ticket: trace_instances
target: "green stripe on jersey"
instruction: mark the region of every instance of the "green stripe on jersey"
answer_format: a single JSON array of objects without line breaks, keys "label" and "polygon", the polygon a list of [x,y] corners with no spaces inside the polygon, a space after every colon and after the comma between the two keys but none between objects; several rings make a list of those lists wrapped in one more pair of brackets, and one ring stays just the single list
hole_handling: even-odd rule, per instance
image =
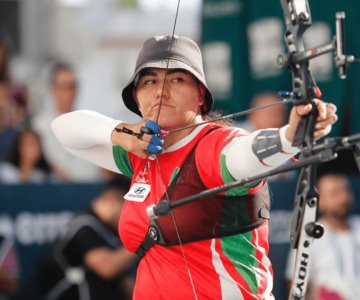
[{"label": "green stripe on jersey", "polygon": [[113,156],[116,164],[121,173],[126,176],[131,177],[133,174],[133,172],[128,155],[128,152],[123,149],[122,147],[118,146],[113,146]]},{"label": "green stripe on jersey", "polygon": [[180,168],[178,167],[176,167],[173,172],[172,174],[169,182],[169,187],[170,185],[170,183],[171,185],[180,171]]},{"label": "green stripe on jersey", "polygon": [[228,257],[232,264],[248,284],[254,295],[258,294],[257,293],[258,287],[258,283],[256,274],[258,270],[259,263],[256,257],[256,247],[251,243],[252,237],[251,232],[247,232],[241,234],[225,237],[220,239],[222,246],[223,253]]},{"label": "green stripe on jersey", "polygon": [[[226,196],[239,196],[248,194],[249,189],[254,187],[258,185],[261,180],[254,182],[247,183],[246,186],[240,186],[227,190],[225,193]],[[230,183],[236,181],[236,179],[231,175],[226,166],[226,156],[222,153],[220,157],[220,161],[221,175],[224,182],[225,183]]]},{"label": "green stripe on jersey", "polygon": [[[223,154],[221,154],[220,159],[220,161],[221,175],[224,182],[225,183],[230,183],[236,181],[232,176],[228,170],[225,162],[226,156]],[[239,196],[243,195],[248,194],[248,189],[242,186],[240,186],[227,190],[225,193],[226,196]]]}]

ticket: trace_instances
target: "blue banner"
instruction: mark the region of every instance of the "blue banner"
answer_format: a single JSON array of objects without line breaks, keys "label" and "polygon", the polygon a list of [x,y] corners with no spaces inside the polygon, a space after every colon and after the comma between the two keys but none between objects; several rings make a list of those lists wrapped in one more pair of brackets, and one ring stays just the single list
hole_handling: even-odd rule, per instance
[{"label": "blue banner", "polygon": [[[34,277],[34,271],[38,258],[47,248],[50,243],[54,240],[65,224],[74,213],[88,207],[91,201],[101,189],[101,184],[88,185],[70,184],[64,185],[60,184],[52,185],[0,185],[0,235],[4,237],[15,241],[20,268],[20,285],[17,299],[39,299],[36,295],[36,283]],[[270,188],[272,196],[272,203],[270,227],[270,258],[273,264],[274,276],[274,293],[277,300],[286,299],[286,283],[284,277],[284,273],[287,255],[289,248],[289,226],[296,184],[295,180],[288,181],[270,181]],[[355,195],[355,200],[360,194],[360,178],[354,178],[351,182]],[[355,213],[360,213],[359,205],[355,204]]]}]

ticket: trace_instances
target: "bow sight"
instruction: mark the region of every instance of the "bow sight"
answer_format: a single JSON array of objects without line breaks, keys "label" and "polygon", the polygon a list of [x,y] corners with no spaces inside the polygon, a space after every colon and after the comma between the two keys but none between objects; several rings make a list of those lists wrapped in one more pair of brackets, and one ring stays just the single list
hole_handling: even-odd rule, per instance
[{"label": "bow sight", "polygon": [[[310,12],[307,1],[303,0],[294,0],[290,1],[286,0],[281,1],[283,7],[287,29],[285,33],[285,41],[289,50],[289,54],[280,54],[277,59],[278,67],[288,67],[294,74],[293,97],[299,100],[304,99],[304,95],[309,95],[310,91],[305,89],[306,83],[302,84],[301,79],[310,75],[310,79],[314,87],[318,87],[317,86],[311,74],[301,73],[299,63],[308,61],[316,57],[333,51],[335,55],[334,57],[335,63],[339,71],[339,75],[341,79],[346,79],[346,66],[356,61],[353,55],[345,55],[344,38],[344,26],[345,12],[336,12],[336,34],[332,41],[324,45],[322,45],[305,50],[302,44],[302,34],[310,27],[312,22]],[[317,91],[314,91],[315,95],[320,97]]]}]

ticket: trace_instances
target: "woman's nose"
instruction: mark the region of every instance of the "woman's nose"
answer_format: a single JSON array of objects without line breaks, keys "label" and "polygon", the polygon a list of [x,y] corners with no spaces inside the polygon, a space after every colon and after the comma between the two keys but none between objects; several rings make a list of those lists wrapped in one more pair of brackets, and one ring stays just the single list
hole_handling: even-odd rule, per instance
[{"label": "woman's nose", "polygon": [[164,97],[165,98],[169,96],[169,84],[168,84],[166,79],[159,82],[157,86],[157,97],[163,98],[161,97]]}]

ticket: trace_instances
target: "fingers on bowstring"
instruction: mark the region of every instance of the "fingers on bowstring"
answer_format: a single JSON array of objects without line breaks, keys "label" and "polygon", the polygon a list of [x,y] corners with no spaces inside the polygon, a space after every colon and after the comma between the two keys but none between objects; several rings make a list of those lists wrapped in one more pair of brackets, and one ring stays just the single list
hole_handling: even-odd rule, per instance
[{"label": "fingers on bowstring", "polygon": [[156,146],[160,146],[162,147],[164,143],[164,139],[156,135],[153,135],[150,140],[149,144],[155,145]]},{"label": "fingers on bowstring", "polygon": [[157,134],[159,133],[161,129],[159,125],[154,121],[150,120],[147,120],[145,124],[145,128],[149,129],[152,133],[153,134]]},{"label": "fingers on bowstring", "polygon": [[163,150],[164,139],[158,136],[159,132],[160,134],[161,128],[155,121],[149,120],[145,122],[145,127],[151,131],[152,135],[146,148],[146,151],[152,154],[158,154],[162,152]]},{"label": "fingers on bowstring", "polygon": [[146,147],[146,151],[147,151],[152,154],[158,154],[162,152],[163,151],[163,147],[164,141],[163,139],[156,135],[153,135],[150,140],[150,141]]},{"label": "fingers on bowstring", "polygon": [[148,144],[146,148],[146,151],[152,154],[158,154],[162,152],[163,148],[161,146],[152,144]]},{"label": "fingers on bowstring", "polygon": [[163,146],[164,142],[164,139],[158,135],[151,135],[145,134],[140,138],[143,142],[144,141],[149,144],[152,144],[158,146]]},{"label": "fingers on bowstring", "polygon": [[162,152],[163,150],[162,146],[158,145],[155,145],[141,140],[139,141],[140,143],[141,149],[138,150],[136,154],[140,157],[144,159],[149,157],[149,153],[152,154],[158,154]]},{"label": "fingers on bowstring", "polygon": [[142,128],[141,126],[140,133],[138,136],[138,138],[148,142],[151,143],[152,138],[154,135],[158,135],[161,130],[160,126],[154,121],[150,120],[148,120],[148,122],[147,120]]}]

